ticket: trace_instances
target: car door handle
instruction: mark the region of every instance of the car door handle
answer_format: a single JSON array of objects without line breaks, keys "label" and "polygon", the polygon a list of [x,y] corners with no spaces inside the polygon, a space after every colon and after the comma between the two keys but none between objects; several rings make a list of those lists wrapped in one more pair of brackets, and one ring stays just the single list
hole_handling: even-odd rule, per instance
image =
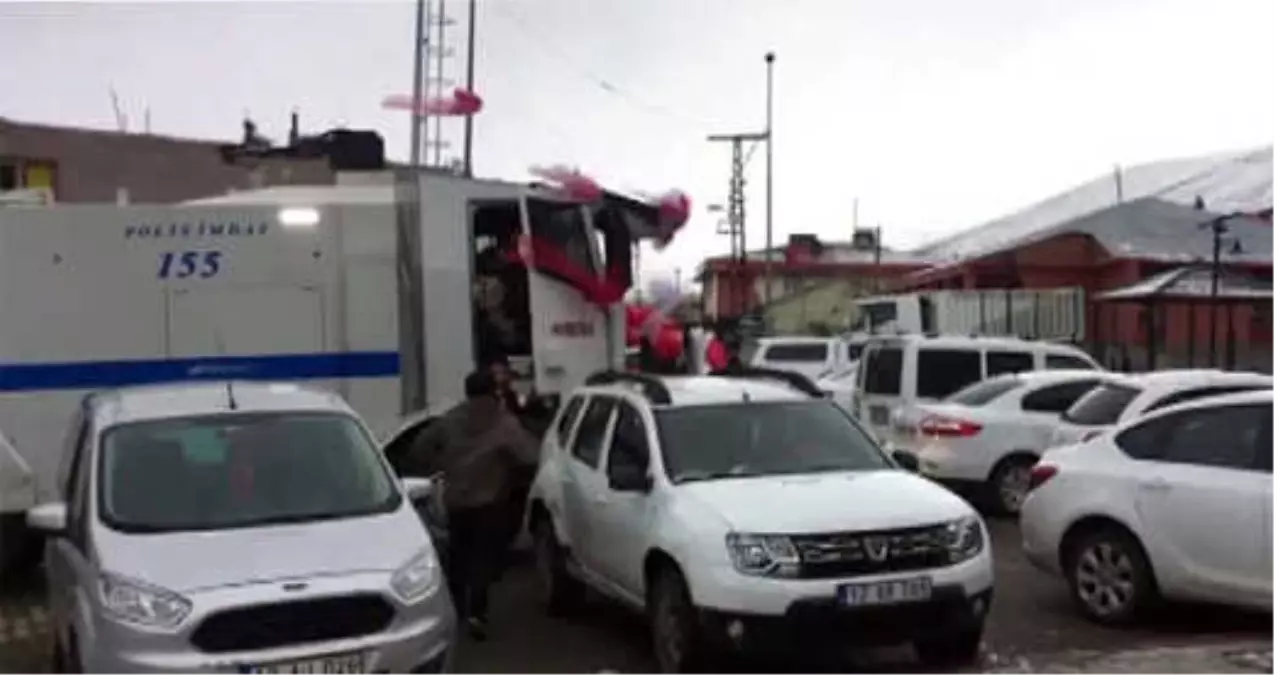
[{"label": "car door handle", "polygon": [[1171,490],[1171,486],[1164,478],[1152,478],[1143,480],[1139,484],[1139,488],[1146,491],[1157,492],[1165,492]]}]

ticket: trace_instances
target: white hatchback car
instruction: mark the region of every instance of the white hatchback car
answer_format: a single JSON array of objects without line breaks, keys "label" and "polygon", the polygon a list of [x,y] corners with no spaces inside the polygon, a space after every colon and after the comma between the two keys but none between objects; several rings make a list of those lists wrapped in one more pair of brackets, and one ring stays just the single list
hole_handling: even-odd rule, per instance
[{"label": "white hatchback car", "polygon": [[1022,507],[1020,522],[1024,552],[1039,567],[1066,576],[1078,608],[1097,622],[1124,624],[1152,605],[1158,597],[1216,602],[1270,610],[1271,601],[1271,417],[1274,393],[1263,390],[1206,398],[1160,410],[1078,445],[1048,451],[1033,470],[1032,489]]},{"label": "white hatchback car", "polygon": [[922,474],[956,488],[967,489],[984,498],[1000,513],[1016,514],[1026,493],[1030,470],[1049,443],[1060,414],[1078,399],[1096,386],[1115,377],[1111,372],[1095,370],[1045,370],[999,375],[972,385],[939,402],[917,405],[913,424],[900,424],[895,430],[895,444],[918,455]]},{"label": "white hatchback car", "polygon": [[1153,411],[1177,404],[1210,396],[1243,391],[1274,389],[1274,378],[1265,374],[1204,369],[1182,369],[1130,374],[1122,374],[1094,389],[1078,400],[1062,414],[1048,447],[1058,447],[1095,437],[1117,425]]},{"label": "white hatchback car", "polygon": [[914,467],[914,457],[900,452],[897,461],[882,451],[851,417],[798,374],[742,369],[727,376],[663,377],[602,372],[571,396],[546,437],[528,511],[545,601],[551,610],[566,609],[585,585],[649,615],[657,663],[667,672],[693,667],[718,650],[791,646],[793,637],[873,643],[912,642],[921,658],[934,663],[974,660],[993,591],[992,559],[986,526],[967,501],[900,466],[900,462]]},{"label": "white hatchback car", "polygon": [[454,644],[455,615],[435,550],[410,500],[429,496],[429,481],[395,479],[363,423],[338,395],[291,385],[245,382],[147,386],[96,393],[85,398],[70,425],[60,479],[62,501],[40,505],[27,512],[28,524],[50,535],[45,554],[55,672],[219,672],[274,673],[443,672]]}]

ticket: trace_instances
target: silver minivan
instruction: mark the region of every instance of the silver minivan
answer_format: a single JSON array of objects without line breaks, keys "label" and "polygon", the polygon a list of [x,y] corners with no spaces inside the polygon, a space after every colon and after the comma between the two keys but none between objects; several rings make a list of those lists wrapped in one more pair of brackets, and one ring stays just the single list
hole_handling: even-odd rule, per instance
[{"label": "silver minivan", "polygon": [[258,383],[209,383],[124,389],[87,396],[71,425],[60,476],[62,501],[40,505],[27,512],[28,524],[48,534],[45,555],[56,670],[76,672],[272,672],[299,673],[442,672],[447,668],[455,634],[455,615],[435,550],[412,502],[429,496],[429,480],[396,480],[363,423],[338,395],[289,385]]}]

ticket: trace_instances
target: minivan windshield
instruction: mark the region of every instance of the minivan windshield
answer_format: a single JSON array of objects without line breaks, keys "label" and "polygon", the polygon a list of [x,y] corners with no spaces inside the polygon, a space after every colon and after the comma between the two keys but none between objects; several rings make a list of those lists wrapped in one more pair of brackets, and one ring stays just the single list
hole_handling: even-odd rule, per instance
[{"label": "minivan windshield", "polygon": [[105,430],[101,445],[98,499],[100,518],[108,527],[127,532],[164,532],[239,528],[350,517],[393,511],[402,500],[371,439],[361,425],[345,414],[280,412],[209,415],[125,424]]},{"label": "minivan windshield", "polygon": [[1131,402],[1141,393],[1141,389],[1110,383],[1099,385],[1079,399],[1061,415],[1061,419],[1074,424],[1086,426],[1103,426],[1115,424]]},{"label": "minivan windshield", "polygon": [[657,411],[664,466],[670,480],[674,483],[714,479],[843,471],[861,471],[893,468],[893,464],[867,435],[830,401],[743,402],[734,404],[691,406]]}]

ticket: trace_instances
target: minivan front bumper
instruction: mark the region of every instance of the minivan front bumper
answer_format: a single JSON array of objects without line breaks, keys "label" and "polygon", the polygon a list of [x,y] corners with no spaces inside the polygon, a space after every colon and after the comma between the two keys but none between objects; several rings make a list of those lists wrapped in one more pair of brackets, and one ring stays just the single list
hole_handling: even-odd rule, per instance
[{"label": "minivan front bumper", "polygon": [[[195,610],[176,632],[162,632],[122,625],[104,616],[96,616],[91,630],[80,628],[77,646],[85,672],[180,673],[251,673],[254,668],[359,655],[364,672],[380,673],[441,672],[448,671],[456,633],[455,611],[440,573],[438,584],[428,595],[410,605],[399,602],[388,590],[388,573],[363,573],[308,580],[310,588],[285,597],[262,597],[259,584],[214,590],[194,595]],[[360,594],[380,594],[395,608],[394,618],[383,631],[349,637],[237,651],[211,651],[197,648],[191,638],[207,618],[219,612],[283,601],[319,600]]]}]

